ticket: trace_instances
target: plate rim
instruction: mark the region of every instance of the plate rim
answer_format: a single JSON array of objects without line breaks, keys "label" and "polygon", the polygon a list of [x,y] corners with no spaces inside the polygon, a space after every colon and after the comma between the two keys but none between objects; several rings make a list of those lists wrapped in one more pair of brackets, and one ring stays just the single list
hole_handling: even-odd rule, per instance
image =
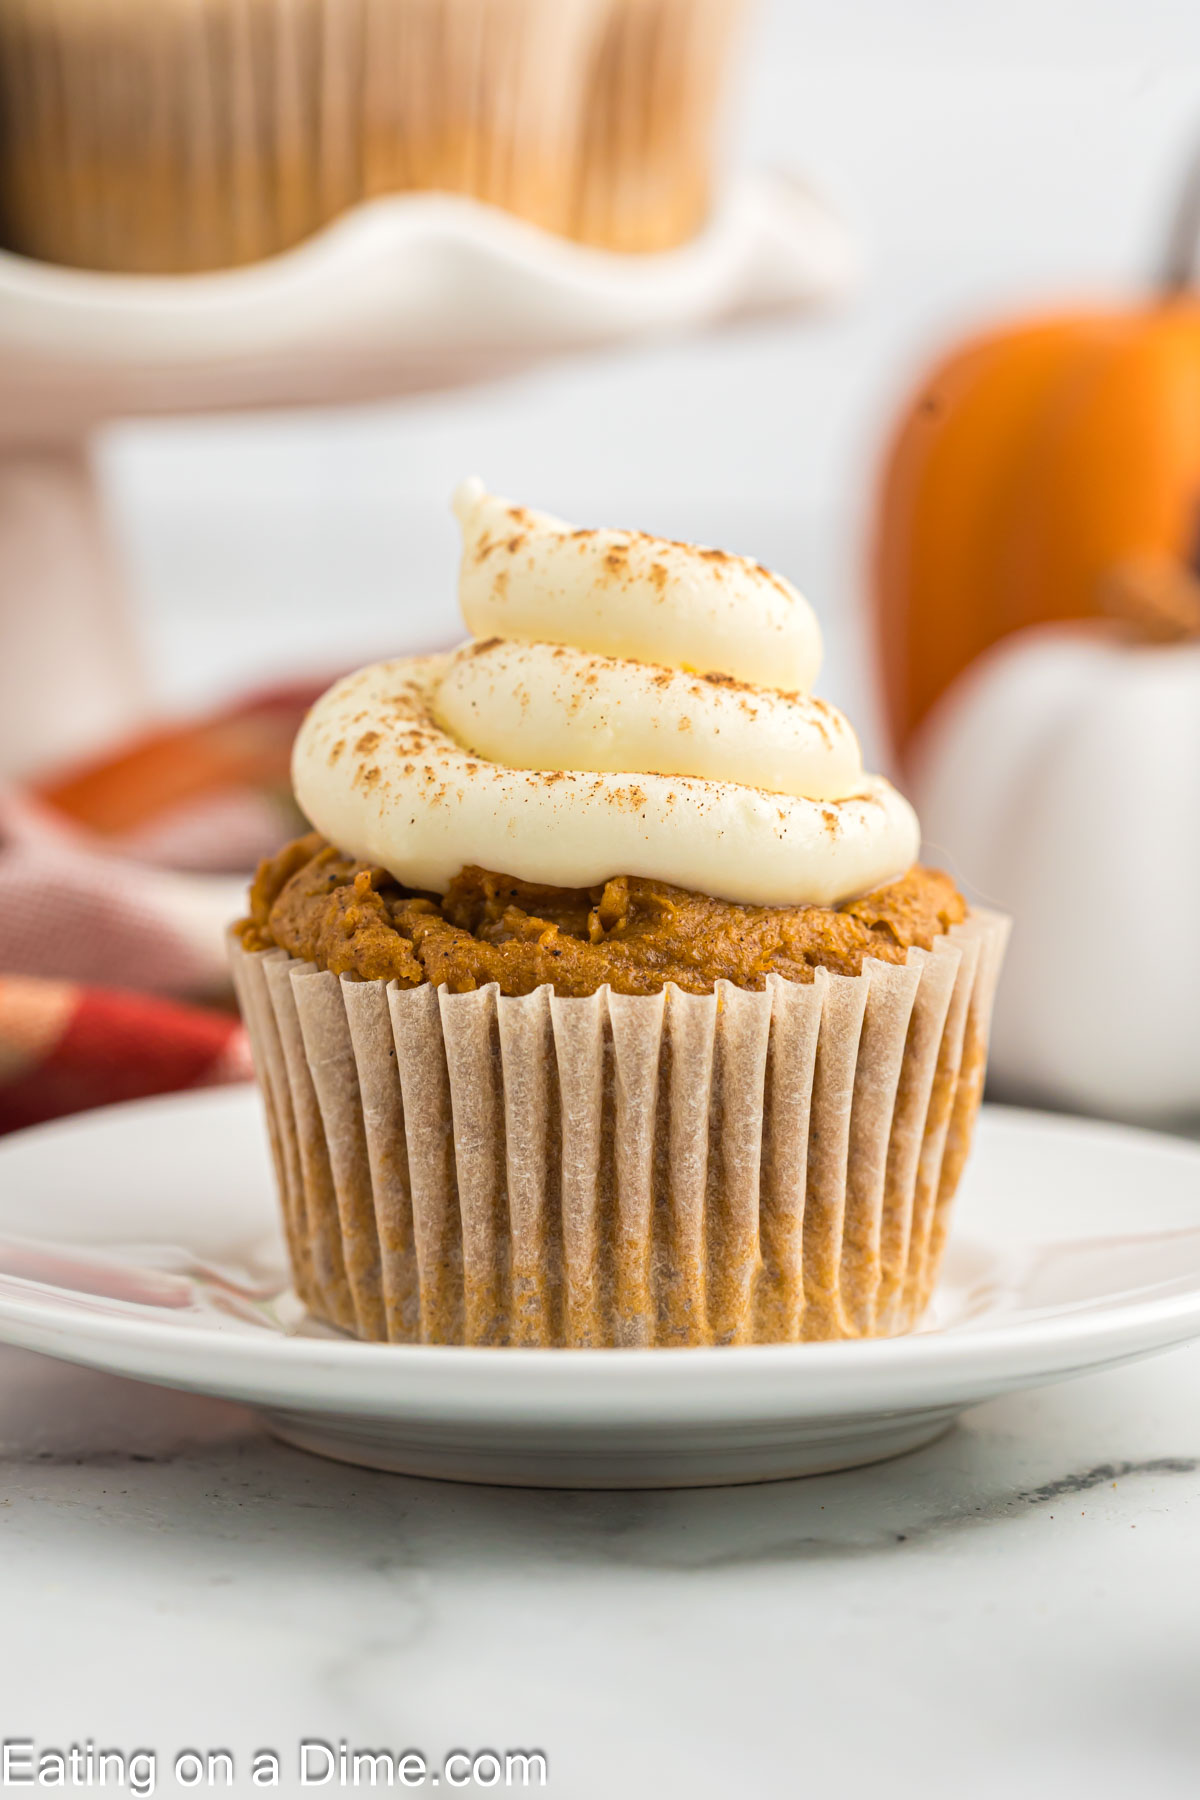
[{"label": "plate rim", "polygon": [[[410,1415],[423,1387],[426,1413],[494,1403],[507,1397],[525,1411],[533,1404],[552,1412],[567,1399],[576,1415],[619,1403],[624,1416],[640,1389],[647,1396],[646,1419],[666,1402],[707,1398],[714,1413],[751,1389],[760,1396],[758,1410],[777,1412],[784,1387],[806,1372],[822,1393],[802,1395],[806,1411],[860,1410],[867,1394],[875,1411],[909,1407],[933,1394],[970,1397],[1057,1381],[1180,1345],[1200,1335],[1200,1282],[1184,1292],[953,1332],[922,1332],[893,1338],[811,1343],[693,1347],[555,1348],[380,1344],[275,1333],[203,1331],[161,1314],[95,1312],[87,1316],[85,1342],[46,1343],[59,1331],[77,1335],[86,1309],[36,1284],[4,1276],[0,1281],[0,1342],[169,1387],[187,1387],[246,1402],[247,1390],[285,1371],[288,1390],[311,1379],[310,1410],[370,1413],[382,1400],[382,1377],[392,1376],[395,1405]],[[27,1128],[0,1142],[0,1173],[27,1148],[143,1117],[212,1110],[258,1111],[255,1087],[247,1083],[137,1099]],[[1200,1146],[1144,1128],[1021,1107],[987,1105],[985,1118],[1058,1139],[1101,1137],[1200,1167]],[[327,1383],[343,1384],[350,1370],[362,1375],[359,1396],[319,1391]],[[253,1405],[297,1405],[295,1391],[247,1400]],[[196,1362],[195,1376],[183,1381],[175,1365],[181,1356]],[[631,1370],[656,1369],[652,1384],[630,1379]],[[144,1367],[155,1356],[172,1366],[166,1374]],[[239,1383],[229,1365],[242,1365],[248,1379]]]}]

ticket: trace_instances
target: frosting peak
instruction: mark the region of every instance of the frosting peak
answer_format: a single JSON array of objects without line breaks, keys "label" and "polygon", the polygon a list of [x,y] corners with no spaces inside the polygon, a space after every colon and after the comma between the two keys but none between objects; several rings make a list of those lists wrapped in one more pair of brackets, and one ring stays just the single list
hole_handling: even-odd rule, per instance
[{"label": "frosting peak", "polygon": [[464,539],[459,596],[474,640],[447,655],[379,663],[337,683],[314,705],[297,738],[292,767],[297,798],[314,825],[345,853],[386,868],[407,887],[441,892],[468,863],[565,889],[594,886],[618,874],[647,877],[750,905],[834,905],[902,874],[916,858],[919,834],[913,810],[884,780],[863,773],[857,739],[842,715],[806,692],[820,660],[820,630],[797,590],[751,560],[630,532],[576,529],[550,516],[515,506],[470,481],[454,497]]},{"label": "frosting peak", "polygon": [[790,583],[749,558],[624,530],[579,528],[488,493],[474,478],[459,486],[452,505],[464,532],[459,599],[468,628],[475,637],[570,645],[580,650],[702,673],[718,673],[761,686],[807,693],[819,670],[822,646],[819,626],[809,603]]}]

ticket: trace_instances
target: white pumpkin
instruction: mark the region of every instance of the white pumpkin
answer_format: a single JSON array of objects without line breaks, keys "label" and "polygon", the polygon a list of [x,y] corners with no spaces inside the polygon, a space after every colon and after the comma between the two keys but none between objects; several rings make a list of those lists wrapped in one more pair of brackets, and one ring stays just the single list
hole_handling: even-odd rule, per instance
[{"label": "white pumpkin", "polygon": [[1014,931],[996,1006],[990,1072],[1000,1095],[1148,1122],[1165,1122],[1200,1113],[1200,641],[1156,645],[1127,642],[1104,627],[1047,626],[1007,639],[969,668],[943,697],[917,740],[909,788],[925,830],[925,859],[948,867],[974,896],[1013,915]]}]

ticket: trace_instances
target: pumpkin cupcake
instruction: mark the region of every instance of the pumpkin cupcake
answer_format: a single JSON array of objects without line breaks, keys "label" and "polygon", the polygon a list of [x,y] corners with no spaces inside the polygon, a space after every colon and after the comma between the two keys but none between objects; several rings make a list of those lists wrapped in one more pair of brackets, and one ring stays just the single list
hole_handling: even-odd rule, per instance
[{"label": "pumpkin cupcake", "polygon": [[471,639],[451,654],[381,663],[340,681],[311,709],[294,746],[295,796],[316,829],[262,866],[230,953],[265,1097],[296,1288],[315,1316],[368,1339],[504,1345],[691,1345],[881,1336],[912,1329],[928,1304],[982,1089],[990,1011],[1006,923],[968,908],[946,875],[916,865],[919,831],[911,808],[883,779],[865,774],[850,725],[809,693],[821,656],[817,621],[796,589],[752,560],[630,532],[582,530],[494,497],[472,482],[455,499],[465,538],[459,591]]},{"label": "pumpkin cupcake", "polygon": [[548,229],[616,249],[659,250],[690,236],[707,212],[714,124],[733,31],[744,0],[0,0],[0,242],[43,260],[115,272],[190,272],[247,263],[290,248],[360,200],[400,191],[433,190],[476,196]]}]

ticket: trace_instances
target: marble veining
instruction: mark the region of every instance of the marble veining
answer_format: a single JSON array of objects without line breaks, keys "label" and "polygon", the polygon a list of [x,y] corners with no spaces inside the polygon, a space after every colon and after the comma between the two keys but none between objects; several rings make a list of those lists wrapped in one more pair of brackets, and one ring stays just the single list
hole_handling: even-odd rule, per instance
[{"label": "marble veining", "polygon": [[690,1492],[544,1492],[457,1486],[345,1468],[273,1444],[242,1409],[117,1380],[16,1352],[0,1351],[0,1565],[6,1626],[0,1638],[0,1733],[52,1742],[90,1735],[123,1745],[227,1745],[241,1760],[262,1743],[289,1755],[304,1735],[444,1753],[458,1744],[541,1747],[550,1761],[550,1793],[573,1800],[702,1800],[792,1792],[799,1744],[810,1779],[849,1794],[956,1794],[969,1770],[972,1800],[1028,1793],[1192,1795],[1199,1744],[1196,1713],[1200,1348],[979,1408],[936,1444],[886,1465],[802,1481]]}]

